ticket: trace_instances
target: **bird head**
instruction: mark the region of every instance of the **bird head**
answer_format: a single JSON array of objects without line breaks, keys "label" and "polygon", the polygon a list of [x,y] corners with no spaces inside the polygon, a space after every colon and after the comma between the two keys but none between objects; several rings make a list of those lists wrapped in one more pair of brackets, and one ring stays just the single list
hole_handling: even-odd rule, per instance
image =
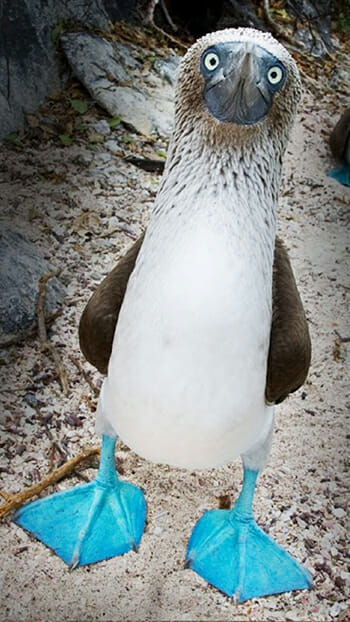
[{"label": "bird head", "polygon": [[204,133],[213,131],[222,136],[232,137],[232,135],[246,137],[267,128],[271,132],[275,128],[285,131],[290,125],[294,118],[301,91],[299,73],[295,62],[286,49],[268,33],[249,28],[239,28],[224,30],[208,34],[198,40],[188,51],[180,64],[176,100],[176,126],[187,126],[191,123],[203,129]]}]

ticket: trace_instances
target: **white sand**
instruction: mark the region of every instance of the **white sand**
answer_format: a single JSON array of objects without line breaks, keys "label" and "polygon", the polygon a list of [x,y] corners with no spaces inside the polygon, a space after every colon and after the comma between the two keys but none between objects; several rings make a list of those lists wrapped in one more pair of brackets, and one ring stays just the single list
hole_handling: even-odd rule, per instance
[{"label": "white sand", "polygon": [[[342,620],[349,619],[350,564],[348,543],[349,527],[347,509],[349,501],[348,453],[349,435],[349,344],[341,343],[337,352],[335,329],[343,337],[349,337],[349,216],[350,191],[325,175],[325,171],[333,166],[326,139],[345,99],[333,95],[317,98],[305,95],[287,157],[279,214],[279,229],[288,246],[309,319],[313,345],[312,369],[305,387],[279,407],[271,459],[260,480],[255,503],[257,522],[311,570],[315,578],[315,590],[256,599],[238,606],[183,565],[187,539],[196,520],[205,509],[218,507],[220,495],[238,496],[241,480],[240,463],[207,472],[188,472],[150,464],[123,447],[117,452],[127,479],[145,488],[148,504],[148,524],[138,554],[133,553],[72,572],[53,553],[6,518],[1,525],[1,620]],[[156,187],[155,178],[118,159],[104,163],[83,144],[65,149],[52,142],[32,143],[27,139],[23,150],[1,147],[1,222],[10,222],[41,248],[56,268],[60,268],[69,289],[63,313],[54,323],[51,336],[70,375],[70,394],[66,399],[59,388],[51,358],[41,353],[37,338],[30,339],[1,353],[2,431],[1,441],[3,490],[15,492],[43,476],[61,457],[53,442],[58,441],[71,457],[84,447],[97,444],[90,398],[93,393],[68,357],[73,353],[98,383],[99,376],[80,356],[76,332],[80,315],[90,293],[131,241],[123,232],[107,234],[117,227],[111,216],[123,217],[118,223],[138,234],[146,224]],[[31,390],[40,402],[35,410],[23,398]],[[82,427],[76,427],[64,419],[70,415],[84,418]],[[58,487],[72,486],[79,480],[72,476]],[[50,416],[46,430],[41,417]],[[83,472],[91,478],[95,471],[91,468]],[[126,131],[119,127],[115,134],[120,137]],[[99,163],[101,176],[92,169]],[[89,166],[83,162],[93,157]]]}]

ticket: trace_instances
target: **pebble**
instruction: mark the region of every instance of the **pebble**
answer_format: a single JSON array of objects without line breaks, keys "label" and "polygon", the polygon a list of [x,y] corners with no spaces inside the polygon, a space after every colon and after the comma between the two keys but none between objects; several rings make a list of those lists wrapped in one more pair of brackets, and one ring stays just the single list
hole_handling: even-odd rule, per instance
[{"label": "pebble", "polygon": [[119,152],[123,150],[121,146],[116,139],[108,139],[104,144],[105,148],[113,153],[114,152]]},{"label": "pebble", "polygon": [[29,392],[24,395],[23,399],[27,404],[33,408],[36,408],[38,404],[38,401],[36,395],[33,393],[32,393]]},{"label": "pebble", "polygon": [[96,133],[101,134],[105,136],[109,135],[111,133],[111,129],[107,121],[105,120],[101,120],[96,123],[92,125],[92,127]]},{"label": "pebble", "polygon": [[342,508],[345,510],[347,509],[348,505],[348,499],[345,497],[336,497],[334,500],[334,507],[337,508]]},{"label": "pebble", "polygon": [[91,162],[93,158],[93,154],[90,152],[81,152],[76,159],[76,162],[82,164],[86,165],[88,166]]},{"label": "pebble", "polygon": [[338,518],[342,518],[346,516],[346,512],[343,508],[337,507],[338,508],[334,508],[332,512],[335,517]]},{"label": "pebble", "polygon": [[95,158],[97,161],[102,162],[104,163],[109,162],[112,160],[112,156],[110,153],[104,152],[100,152],[102,153],[97,154]]},{"label": "pebble", "polygon": [[6,365],[8,364],[10,359],[9,354],[9,352],[5,350],[0,350],[0,365]]},{"label": "pebble", "polygon": [[331,617],[334,618],[338,616],[342,609],[342,606],[339,604],[341,603],[336,603],[331,607],[329,612]]}]

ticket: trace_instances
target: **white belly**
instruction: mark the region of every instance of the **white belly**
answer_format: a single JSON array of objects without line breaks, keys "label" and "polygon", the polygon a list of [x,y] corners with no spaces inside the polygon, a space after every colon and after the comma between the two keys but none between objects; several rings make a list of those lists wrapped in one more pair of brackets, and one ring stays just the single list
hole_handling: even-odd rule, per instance
[{"label": "white belly", "polygon": [[264,405],[266,369],[271,319],[272,258],[258,248],[252,250],[249,238],[239,235],[234,240],[228,226],[225,236],[222,230],[212,227],[206,218],[197,218],[195,226],[177,234],[175,229],[164,245],[153,245],[157,232],[146,240],[136,268],[131,278],[118,321],[108,373],[101,395],[100,408],[116,432],[128,446],[142,456],[153,461],[188,468],[203,468],[215,466],[232,460],[255,444],[266,433],[271,421],[271,410]]}]

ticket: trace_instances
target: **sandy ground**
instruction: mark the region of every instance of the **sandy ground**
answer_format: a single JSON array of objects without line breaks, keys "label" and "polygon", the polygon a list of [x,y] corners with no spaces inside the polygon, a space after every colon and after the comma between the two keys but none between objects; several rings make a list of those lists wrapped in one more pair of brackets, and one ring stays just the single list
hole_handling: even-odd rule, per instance
[{"label": "sandy ground", "polygon": [[[184,566],[186,543],[195,522],[205,509],[218,507],[221,496],[229,494],[234,500],[241,485],[241,467],[238,462],[209,472],[189,472],[148,463],[122,445],[117,453],[125,478],[145,488],[148,502],[148,524],[138,552],[70,572],[62,561],[7,518],[0,525],[2,544],[0,554],[1,597],[0,618],[13,620],[350,620],[350,563],[348,542],[349,464],[349,369],[348,344],[338,339],[349,337],[349,243],[348,238],[350,191],[324,174],[333,164],[328,150],[327,135],[346,99],[331,94],[317,97],[309,93],[304,98],[287,155],[279,211],[279,230],[287,243],[310,323],[313,346],[312,368],[306,385],[277,409],[277,421],[270,461],[260,479],[255,504],[258,523],[310,569],[316,586],[311,591],[261,598],[237,605]],[[69,375],[69,396],[63,397],[51,357],[42,353],[36,336],[1,352],[2,409],[1,414],[1,489],[13,493],[35,482],[61,461],[100,441],[94,434],[95,395],[71,359],[74,355],[97,385],[101,377],[84,361],[78,347],[77,326],[83,308],[95,286],[146,224],[159,178],[124,162],[119,155],[110,155],[103,142],[92,145],[82,139],[65,148],[49,137],[47,141],[25,138],[23,148],[1,146],[1,223],[9,223],[38,245],[54,267],[62,270],[61,277],[68,287],[62,315],[53,324],[50,335]],[[59,490],[95,474],[93,465],[60,483]],[[128,133],[120,125],[112,133],[124,148],[128,146]],[[93,124],[96,110],[92,109],[84,122]]]}]

